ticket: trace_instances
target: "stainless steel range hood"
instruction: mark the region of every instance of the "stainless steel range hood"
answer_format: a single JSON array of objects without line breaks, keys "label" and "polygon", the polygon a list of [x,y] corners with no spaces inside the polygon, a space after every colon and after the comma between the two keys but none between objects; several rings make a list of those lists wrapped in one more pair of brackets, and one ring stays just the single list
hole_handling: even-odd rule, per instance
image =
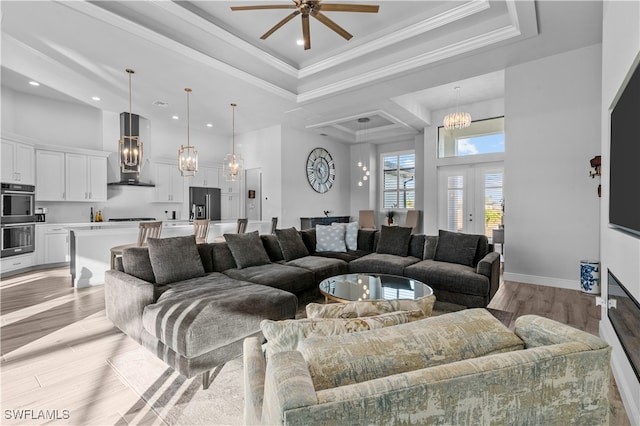
[{"label": "stainless steel range hood", "polygon": [[[140,136],[140,116],[136,114],[131,114],[131,120],[129,120],[129,112],[122,112],[120,115],[120,135],[121,137],[125,135]],[[130,186],[151,187],[155,187],[155,184],[140,181],[139,173],[131,172],[123,172],[119,166],[120,181],[108,183],[109,186]],[[131,122],[131,131],[130,133],[129,126]],[[144,161],[144,155],[143,157],[143,163]]]}]

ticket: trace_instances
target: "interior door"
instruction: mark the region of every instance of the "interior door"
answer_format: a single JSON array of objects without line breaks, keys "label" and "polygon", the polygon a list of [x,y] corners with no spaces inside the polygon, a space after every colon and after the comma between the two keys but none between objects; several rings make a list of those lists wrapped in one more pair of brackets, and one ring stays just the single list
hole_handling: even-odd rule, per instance
[{"label": "interior door", "polygon": [[441,167],[438,172],[439,186],[439,228],[455,232],[482,234],[492,237],[492,230],[502,223],[504,167],[502,163],[491,163],[460,166],[453,166]]}]

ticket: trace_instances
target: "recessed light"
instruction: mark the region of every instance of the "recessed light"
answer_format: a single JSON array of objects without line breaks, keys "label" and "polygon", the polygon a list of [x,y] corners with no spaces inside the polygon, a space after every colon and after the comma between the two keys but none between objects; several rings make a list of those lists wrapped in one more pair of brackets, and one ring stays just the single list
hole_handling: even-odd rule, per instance
[{"label": "recessed light", "polygon": [[304,44],[304,40],[300,39],[299,38],[296,42],[296,43],[298,46],[302,46]]},{"label": "recessed light", "polygon": [[91,99],[95,101],[100,101],[101,99],[101,98],[97,96],[93,96]]},{"label": "recessed light", "polygon": [[213,127],[213,124],[211,123],[207,123],[206,126],[209,127]]},{"label": "recessed light", "polygon": [[178,120],[179,118],[179,116],[175,115],[171,117],[173,118],[171,119]]},{"label": "recessed light", "polygon": [[157,100],[152,103],[152,104],[159,107],[165,107],[169,105],[168,103],[160,100]]},{"label": "recessed light", "polygon": [[34,81],[30,81],[29,84],[33,86],[40,86],[40,84],[38,82]]}]

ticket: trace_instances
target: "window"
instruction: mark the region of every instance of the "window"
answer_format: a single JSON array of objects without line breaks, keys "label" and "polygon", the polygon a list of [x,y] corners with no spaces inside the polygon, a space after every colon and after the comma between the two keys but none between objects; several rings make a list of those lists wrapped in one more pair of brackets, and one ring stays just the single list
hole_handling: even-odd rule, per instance
[{"label": "window", "polygon": [[501,153],[505,151],[504,117],[499,117],[485,120],[475,121],[468,128],[451,131],[439,126],[438,133],[438,158],[467,156],[494,153]]},{"label": "window", "polygon": [[383,154],[382,158],[383,170],[383,180],[382,184],[383,192],[383,209],[411,209],[415,208],[415,153],[412,151],[388,154]]}]

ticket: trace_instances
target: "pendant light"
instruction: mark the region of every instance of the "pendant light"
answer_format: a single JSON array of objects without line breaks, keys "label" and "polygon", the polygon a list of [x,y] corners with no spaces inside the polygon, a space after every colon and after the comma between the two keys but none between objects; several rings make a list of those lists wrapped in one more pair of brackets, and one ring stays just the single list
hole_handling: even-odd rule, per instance
[{"label": "pendant light", "polygon": [[[369,178],[370,172],[367,167],[362,161],[358,161],[357,167],[362,174],[362,178],[358,181],[357,185],[361,187]],[[370,121],[370,118],[366,117],[362,117],[357,120],[361,127],[360,131],[362,135],[362,142],[366,142],[366,135],[367,125]]]},{"label": "pendant light", "polygon": [[140,173],[142,164],[143,146],[138,135],[132,135],[132,82],[132,75],[136,72],[130,68],[125,70],[129,75],[129,108],[128,121],[129,119],[128,135],[123,134],[119,139],[118,148],[118,154],[121,171],[124,173]]},{"label": "pendant light", "polygon": [[231,104],[232,110],[232,153],[225,156],[223,163],[223,175],[226,181],[239,181],[241,178],[241,174],[243,166],[243,160],[240,155],[235,153],[235,109],[237,105],[234,103]]},{"label": "pendant light", "polygon": [[459,98],[459,93],[460,87],[455,87],[454,90],[456,90],[456,111],[452,113],[446,115],[443,122],[445,129],[450,130],[455,129],[459,129],[469,127],[471,123],[471,117],[469,113],[465,112],[461,112],[458,110]]},{"label": "pendant light", "polygon": [[181,145],[181,146],[178,152],[178,167],[183,177],[194,177],[198,169],[198,153],[194,146],[190,146],[190,134],[189,130],[190,122],[189,96],[192,90],[193,89],[188,88],[184,88],[187,95],[187,146]]}]

